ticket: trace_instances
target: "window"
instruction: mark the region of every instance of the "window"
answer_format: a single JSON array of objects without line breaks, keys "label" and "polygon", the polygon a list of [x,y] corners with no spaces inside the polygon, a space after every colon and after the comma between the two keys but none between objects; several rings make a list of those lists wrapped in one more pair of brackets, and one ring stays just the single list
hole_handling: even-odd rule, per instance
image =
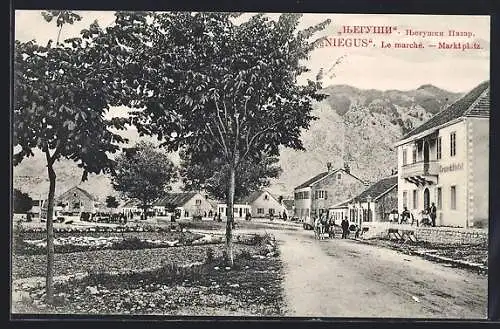
[{"label": "window", "polygon": [[457,209],[456,206],[456,186],[451,186],[451,194],[450,207],[452,210],[456,210]]},{"label": "window", "polygon": [[316,190],[314,194],[314,198],[317,199],[319,198],[319,191]]},{"label": "window", "polygon": [[407,163],[407,149],[403,149],[402,157],[403,165],[406,165]]},{"label": "window", "polygon": [[441,137],[438,137],[436,144],[436,157],[438,160],[441,159],[442,151],[442,142]]},{"label": "window", "polygon": [[74,209],[80,209],[80,202],[75,202],[73,206]]},{"label": "window", "polygon": [[408,206],[407,201],[407,191],[404,191],[403,194],[403,207],[407,207]]},{"label": "window", "polygon": [[309,193],[309,191],[303,192],[304,194],[304,199],[309,199],[310,198]]},{"label": "window", "polygon": [[189,217],[189,212],[187,211],[185,211],[184,217]]},{"label": "window", "polygon": [[340,180],[341,179],[341,175],[339,172],[337,175],[337,179]]},{"label": "window", "polygon": [[267,193],[264,197],[265,200],[268,200],[268,196]]},{"label": "window", "polygon": [[455,156],[456,154],[456,132],[452,132],[451,134],[450,132],[450,156]]},{"label": "window", "polygon": [[417,209],[418,207],[418,201],[417,194],[417,190],[413,190],[413,209]]},{"label": "window", "polygon": [[257,214],[264,214],[264,208],[258,208],[257,210]]},{"label": "window", "polygon": [[201,205],[201,200],[195,200],[195,204],[197,205]]},{"label": "window", "polygon": [[437,190],[437,209],[442,209],[442,191],[441,187],[438,187]]},{"label": "window", "polygon": [[417,149],[414,147],[412,150],[412,163],[416,163],[417,159]]},{"label": "window", "polygon": [[270,215],[274,215],[275,214],[275,210],[273,208],[269,208],[269,213]]}]

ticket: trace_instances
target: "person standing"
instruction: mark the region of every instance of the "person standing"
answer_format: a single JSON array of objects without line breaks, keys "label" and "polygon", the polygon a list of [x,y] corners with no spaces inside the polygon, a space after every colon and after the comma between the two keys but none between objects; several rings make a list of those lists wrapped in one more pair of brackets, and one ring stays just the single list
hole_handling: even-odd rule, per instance
[{"label": "person standing", "polygon": [[434,202],[432,202],[429,212],[431,213],[429,215],[431,219],[432,226],[435,227],[436,225],[437,209]]},{"label": "person standing", "polygon": [[342,239],[346,239],[347,238],[347,234],[349,226],[349,222],[347,221],[347,217],[346,217],[342,220],[341,224],[342,232]]}]

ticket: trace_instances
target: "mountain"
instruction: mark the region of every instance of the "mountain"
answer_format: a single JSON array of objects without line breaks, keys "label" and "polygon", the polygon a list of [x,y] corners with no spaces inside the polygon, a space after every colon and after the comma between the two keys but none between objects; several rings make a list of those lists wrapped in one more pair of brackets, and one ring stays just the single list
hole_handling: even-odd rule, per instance
[{"label": "mountain", "polygon": [[373,89],[365,90],[346,85],[333,85],[323,89],[322,93],[329,95],[326,99],[316,105],[313,113],[318,119],[312,123],[309,130],[303,131],[302,135],[305,151],[298,151],[283,149],[279,160],[284,172],[273,184],[271,191],[278,195],[292,195],[294,187],[326,169],[326,163],[331,162],[334,167],[343,167],[345,161],[349,164],[354,175],[368,182],[374,182],[383,177],[391,174],[391,170],[397,168],[397,155],[393,145],[407,132],[429,119],[433,115],[458,98],[461,94],[448,92],[432,85],[423,85],[414,90],[405,91],[393,90],[382,91]]},{"label": "mountain", "polygon": [[[341,167],[347,160],[353,174],[364,180],[372,182],[391,173],[396,167],[397,158],[393,145],[405,133],[427,120],[445,106],[458,98],[460,94],[448,92],[432,85],[423,85],[414,90],[406,91],[392,90],[382,91],[373,89],[365,90],[346,85],[333,85],[323,89],[322,93],[329,95],[326,99],[316,104],[313,113],[318,119],[312,122],[309,130],[303,132],[302,137],[306,151],[298,151],[283,149],[279,160],[284,171],[279,179],[273,181],[269,189],[276,195],[292,195],[294,187],[315,175],[326,170],[326,163],[331,162],[334,167]],[[75,185],[79,185],[103,201],[107,195],[118,195],[112,188],[110,178],[106,175],[89,175],[88,181],[80,184],[82,172],[71,160],[61,160],[54,165],[57,176],[56,196]],[[46,195],[49,188],[44,156],[37,152],[34,157],[25,159],[22,163],[13,169],[13,186],[29,193],[35,198]],[[136,131],[131,129],[123,133],[132,144],[139,139],[152,139],[139,137]],[[178,154],[172,154],[171,158],[174,163],[178,164]],[[180,186],[176,184],[172,188],[177,191]]]}]

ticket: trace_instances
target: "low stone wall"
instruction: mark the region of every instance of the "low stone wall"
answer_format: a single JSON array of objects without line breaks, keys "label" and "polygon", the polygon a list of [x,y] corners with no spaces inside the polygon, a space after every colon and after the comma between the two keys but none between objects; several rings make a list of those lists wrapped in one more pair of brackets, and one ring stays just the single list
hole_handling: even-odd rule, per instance
[{"label": "low stone wall", "polygon": [[488,231],[483,229],[448,228],[446,227],[420,227],[415,230],[417,240],[433,243],[460,244],[488,244]]},{"label": "low stone wall", "polygon": [[417,240],[432,243],[461,244],[488,244],[488,230],[484,229],[437,227],[419,227],[403,224],[398,224],[386,222],[371,222],[369,223],[363,223],[363,227],[369,229],[361,235],[363,239],[367,239],[388,238],[389,232],[397,232],[402,235],[405,234],[414,235]]}]

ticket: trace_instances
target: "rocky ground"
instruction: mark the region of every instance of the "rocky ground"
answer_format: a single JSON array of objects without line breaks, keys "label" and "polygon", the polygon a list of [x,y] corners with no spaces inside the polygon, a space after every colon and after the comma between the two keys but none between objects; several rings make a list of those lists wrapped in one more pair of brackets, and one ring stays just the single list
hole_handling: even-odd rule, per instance
[{"label": "rocky ground", "polygon": [[[56,291],[55,306],[47,306],[44,302],[44,291],[45,255],[17,256],[13,258],[13,313],[88,314],[152,314],[175,315],[241,315],[276,316],[283,315],[282,268],[278,255],[277,245],[267,236],[259,238],[254,237],[234,244],[235,262],[233,267],[227,267],[224,256],[224,244],[218,244],[135,250],[105,250],[59,254],[55,254]],[[76,278],[62,277],[79,273]]]}]

